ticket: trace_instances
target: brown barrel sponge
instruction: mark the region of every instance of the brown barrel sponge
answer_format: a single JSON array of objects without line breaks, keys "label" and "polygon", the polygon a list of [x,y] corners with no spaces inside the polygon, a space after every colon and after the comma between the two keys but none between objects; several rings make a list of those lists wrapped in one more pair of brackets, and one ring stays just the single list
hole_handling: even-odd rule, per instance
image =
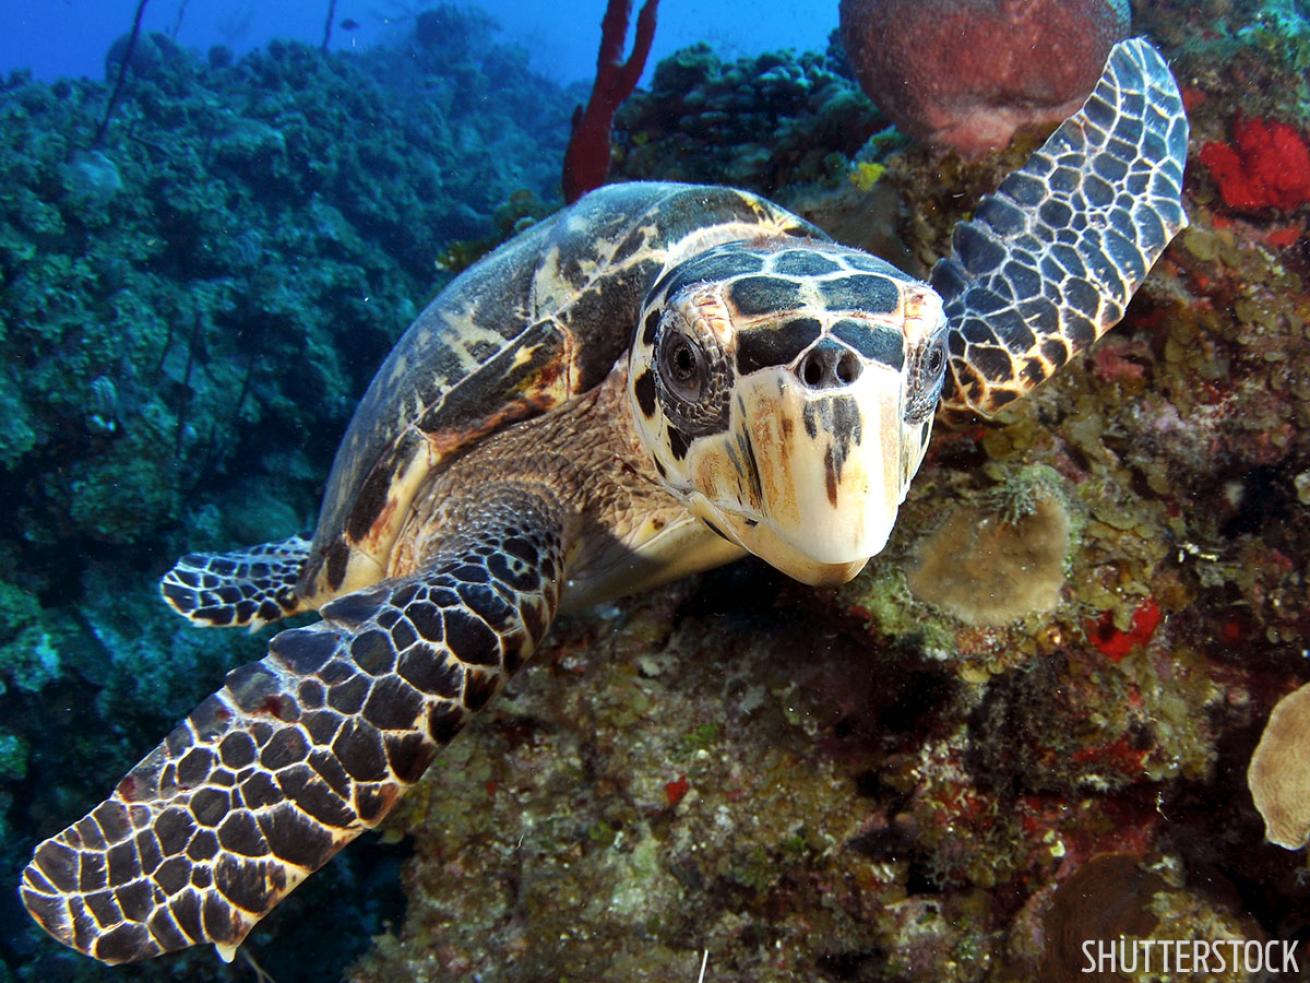
[{"label": "brown barrel sponge", "polygon": [[1130,22],[1126,0],[840,0],[841,39],[864,90],[908,136],[970,156],[1007,144],[1017,128],[1057,123],[1076,111],[1095,85],[1111,46],[1126,35]]}]

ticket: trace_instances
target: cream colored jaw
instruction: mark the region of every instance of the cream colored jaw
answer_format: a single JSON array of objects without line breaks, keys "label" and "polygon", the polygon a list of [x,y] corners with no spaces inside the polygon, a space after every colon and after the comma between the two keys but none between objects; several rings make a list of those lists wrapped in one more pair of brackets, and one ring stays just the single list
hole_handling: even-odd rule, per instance
[{"label": "cream colored jaw", "polygon": [[904,380],[900,372],[869,363],[858,381],[838,391],[805,391],[786,368],[758,372],[739,381],[728,430],[723,435],[697,440],[690,450],[686,471],[692,485],[688,507],[737,543],[793,577],[814,584],[848,580],[885,546],[909,480],[903,448],[908,435],[902,421]]}]

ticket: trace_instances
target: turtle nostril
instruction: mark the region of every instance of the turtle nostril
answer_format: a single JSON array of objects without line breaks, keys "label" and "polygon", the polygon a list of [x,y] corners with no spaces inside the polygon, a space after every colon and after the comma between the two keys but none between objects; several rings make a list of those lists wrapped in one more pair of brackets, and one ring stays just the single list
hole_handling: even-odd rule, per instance
[{"label": "turtle nostril", "polygon": [[862,365],[859,359],[853,352],[829,340],[819,342],[803,356],[797,368],[797,374],[806,387],[813,389],[834,388],[847,385],[855,381],[862,373]]},{"label": "turtle nostril", "polygon": [[849,384],[853,382],[859,377],[862,368],[858,359],[853,353],[847,352],[840,357],[836,366],[836,377],[843,384]]}]

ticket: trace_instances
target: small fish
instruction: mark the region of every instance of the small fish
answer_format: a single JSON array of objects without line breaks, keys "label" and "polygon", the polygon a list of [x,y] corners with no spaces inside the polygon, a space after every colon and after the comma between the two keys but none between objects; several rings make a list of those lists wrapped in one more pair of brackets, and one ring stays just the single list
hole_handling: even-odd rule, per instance
[{"label": "small fish", "polygon": [[340,23],[340,29],[347,31],[353,31],[359,29],[361,25],[356,20],[347,18]]}]

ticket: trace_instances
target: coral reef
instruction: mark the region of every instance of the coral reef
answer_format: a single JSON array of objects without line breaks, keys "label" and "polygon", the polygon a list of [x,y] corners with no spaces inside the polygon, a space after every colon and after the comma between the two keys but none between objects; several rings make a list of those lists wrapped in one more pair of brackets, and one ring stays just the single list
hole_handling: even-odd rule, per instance
[{"label": "coral reef", "polygon": [[[1310,262],[1301,233],[1307,209],[1253,211],[1225,203],[1218,179],[1202,165],[1188,175],[1189,231],[1162,262],[1117,330],[1038,393],[995,422],[963,421],[938,432],[888,548],[855,582],[833,592],[801,589],[751,561],[558,625],[551,644],[441,768],[440,794],[419,792],[393,826],[415,839],[406,918],[351,973],[358,982],[478,971],[490,978],[693,978],[706,958],[708,979],[1009,981],[1084,977],[1068,956],[1078,927],[1155,938],[1307,940],[1300,912],[1310,897],[1302,859],[1263,842],[1262,820],[1243,790],[1247,763],[1271,706],[1310,677],[1302,652],[1310,621],[1302,558],[1310,554]],[[708,99],[729,100],[728,70],[744,107],[762,107],[760,62],[723,63],[694,48],[664,63],[652,94],[637,94],[619,114],[625,176],[739,180],[791,204],[850,243],[877,239],[886,254],[921,274],[944,250],[952,223],[1032,147],[1033,135],[973,162],[880,137],[855,148],[824,131],[807,101],[769,121],[783,147],[793,126],[810,133],[805,166],[768,165],[770,145],[742,132],[739,147],[715,147]],[[1138,4],[1138,27],[1165,41],[1192,108],[1195,148],[1232,139],[1232,118],[1305,120],[1302,50],[1257,2],[1196,5]],[[1071,521],[1054,610],[990,624],[968,622],[915,596],[908,583],[948,512],[1016,518],[1043,498],[1014,494],[1037,469]],[[822,65],[835,92],[852,92],[833,61],[803,54],[785,64]],[[866,108],[865,137],[883,123]],[[1035,523],[1036,548],[1054,527]]]},{"label": "coral reef", "polygon": [[1058,123],[1078,107],[1094,85],[1110,47],[1128,32],[1128,12],[1121,0],[841,0],[840,13],[842,40],[863,89],[905,132],[917,139],[971,156],[1005,145],[1019,128]]},{"label": "coral reef", "polygon": [[626,179],[653,179],[732,184],[772,196],[788,185],[825,180],[835,183],[845,179],[853,156],[872,134],[887,124],[832,57],[810,53],[771,53],[726,64],[704,43],[679,52],[657,65],[650,93],[637,92],[619,111],[616,175]]},{"label": "coral reef", "polygon": [[[101,146],[92,149],[106,106],[107,86],[82,79],[40,84],[18,72],[0,82],[0,406],[0,494],[10,505],[0,523],[0,819],[5,869],[13,871],[38,835],[103,792],[106,776],[131,766],[146,733],[162,734],[232,665],[258,656],[261,640],[184,631],[160,607],[156,578],[185,549],[236,546],[310,526],[328,465],[357,397],[394,339],[448,275],[435,264],[461,242],[509,234],[502,213],[511,198],[554,201],[571,102],[559,88],[528,71],[526,52],[501,43],[486,17],[446,5],[428,12],[441,20],[442,44],[430,49],[416,35],[362,54],[324,55],[314,47],[278,42],[237,62],[199,60],[162,35],[143,35],[131,53],[117,45],[106,68],[111,82],[126,63],[128,79]],[[331,977],[363,945],[398,886],[392,877],[366,912],[336,913],[354,928],[304,949],[310,933],[279,931],[281,951],[264,960],[272,972],[298,962]],[[37,939],[6,892],[0,949],[18,979],[102,978]],[[340,909],[359,868],[353,862],[332,876],[342,904],[316,889],[300,905]],[[217,978],[208,953],[186,962],[190,979]],[[136,978],[167,978],[163,966]]]}]

